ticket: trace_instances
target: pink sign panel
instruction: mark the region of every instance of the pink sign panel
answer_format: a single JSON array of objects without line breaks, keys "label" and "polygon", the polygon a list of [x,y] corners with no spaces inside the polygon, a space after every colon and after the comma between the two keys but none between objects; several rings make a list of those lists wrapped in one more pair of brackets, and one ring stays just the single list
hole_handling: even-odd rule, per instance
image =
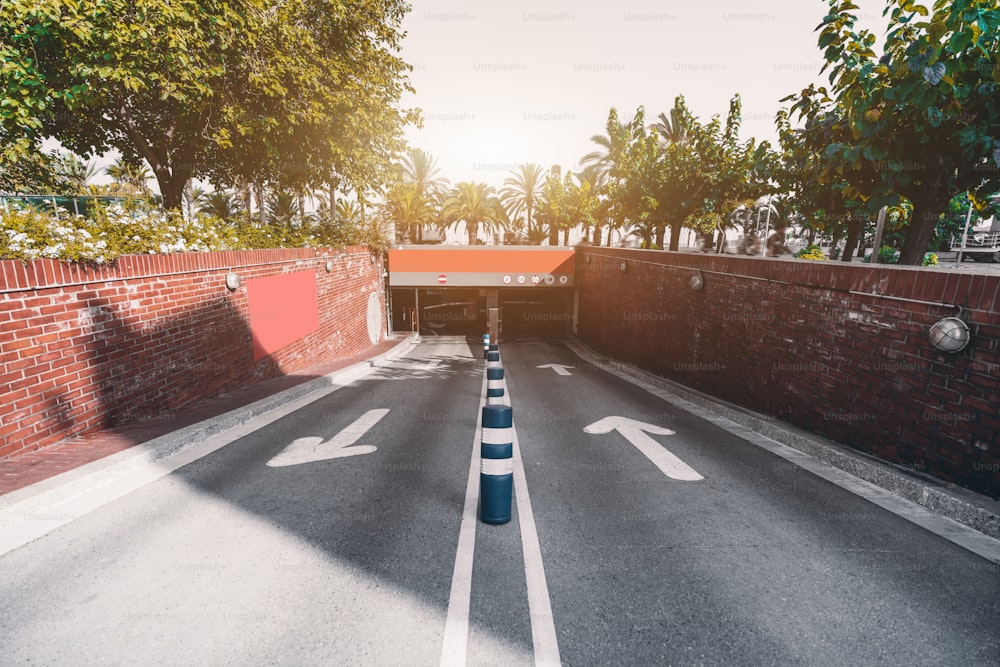
[{"label": "pink sign panel", "polygon": [[310,270],[250,280],[246,284],[250,325],[252,335],[254,360],[259,360],[319,329],[319,320],[316,275]]}]

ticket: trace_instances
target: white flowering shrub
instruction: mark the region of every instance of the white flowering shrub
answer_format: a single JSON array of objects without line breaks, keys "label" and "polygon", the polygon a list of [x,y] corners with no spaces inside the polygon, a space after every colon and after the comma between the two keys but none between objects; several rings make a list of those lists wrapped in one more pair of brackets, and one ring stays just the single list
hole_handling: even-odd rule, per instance
[{"label": "white flowering shrub", "polygon": [[29,209],[0,213],[0,259],[18,259],[25,260],[47,258],[85,263],[108,264],[121,254],[161,254],[267,248],[361,245],[385,246],[377,229],[364,229],[359,226],[333,225],[321,222],[300,221],[296,224],[263,225],[245,218],[230,222],[202,214],[188,222],[178,212],[157,210],[128,210],[119,205],[99,210],[90,218],[70,214],[60,209],[59,216]]}]

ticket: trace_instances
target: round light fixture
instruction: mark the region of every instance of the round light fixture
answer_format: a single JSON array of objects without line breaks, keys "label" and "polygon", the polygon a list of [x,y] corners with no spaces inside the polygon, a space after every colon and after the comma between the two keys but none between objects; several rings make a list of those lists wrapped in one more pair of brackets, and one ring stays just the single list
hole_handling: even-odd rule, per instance
[{"label": "round light fixture", "polygon": [[690,281],[690,285],[693,290],[697,291],[701,291],[704,287],[704,279],[702,275],[698,274],[691,277]]},{"label": "round light fixture", "polygon": [[935,348],[941,351],[951,353],[957,353],[966,347],[971,339],[970,329],[966,323],[957,317],[947,317],[935,323],[931,328],[929,334],[930,339]]},{"label": "round light fixture", "polygon": [[327,260],[325,264],[325,269],[327,273],[329,273],[333,270],[334,266],[334,262],[331,260]]},{"label": "round light fixture", "polygon": [[234,291],[240,287],[241,281],[239,275],[232,271],[229,271],[226,275],[225,280],[227,288],[231,291]]}]

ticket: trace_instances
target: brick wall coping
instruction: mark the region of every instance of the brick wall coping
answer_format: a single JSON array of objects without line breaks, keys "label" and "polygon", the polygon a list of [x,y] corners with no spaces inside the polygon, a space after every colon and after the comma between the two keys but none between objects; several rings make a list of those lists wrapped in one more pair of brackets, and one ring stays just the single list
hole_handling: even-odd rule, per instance
[{"label": "brick wall coping", "polygon": [[121,255],[109,266],[97,266],[50,259],[23,260],[0,260],[0,294],[5,294],[69,286],[76,286],[125,280],[264,266],[291,262],[325,258],[337,255],[371,253],[365,246],[351,246],[342,249],[320,248],[301,248],[177,253],[166,255]]},{"label": "brick wall coping", "polygon": [[984,271],[951,271],[941,267],[914,267],[910,266],[850,264],[833,261],[816,261],[732,256],[648,250],[587,247],[577,247],[584,263],[588,255],[611,258],[674,269],[690,270],[692,274],[725,275],[782,284],[812,287],[866,297],[920,303],[926,305],[996,312],[1000,311],[1000,274]]}]

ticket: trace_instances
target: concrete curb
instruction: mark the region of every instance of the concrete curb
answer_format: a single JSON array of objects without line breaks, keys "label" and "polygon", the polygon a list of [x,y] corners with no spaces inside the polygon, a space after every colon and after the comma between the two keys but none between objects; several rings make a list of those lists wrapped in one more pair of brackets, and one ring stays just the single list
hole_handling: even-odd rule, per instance
[{"label": "concrete curb", "polygon": [[596,360],[596,365],[604,366],[653,386],[743,427],[755,433],[809,455],[844,472],[964,525],[992,538],[1000,539],[1000,502],[933,478],[898,467],[820,436],[772,418],[720,400],[675,382],[597,353],[585,343],[575,337],[567,340],[568,347],[582,358]]},{"label": "concrete curb", "polygon": [[147,468],[196,444],[246,424],[253,419],[278,409],[311,394],[336,385],[344,386],[369,373],[370,369],[409,352],[419,341],[419,336],[412,335],[382,354],[282,391],[222,414],[179,429],[136,445],[128,449],[9,493],[0,497],[0,528],[4,523],[5,514],[16,512],[20,516],[44,516],[50,508],[89,491],[94,487],[103,486]]}]

